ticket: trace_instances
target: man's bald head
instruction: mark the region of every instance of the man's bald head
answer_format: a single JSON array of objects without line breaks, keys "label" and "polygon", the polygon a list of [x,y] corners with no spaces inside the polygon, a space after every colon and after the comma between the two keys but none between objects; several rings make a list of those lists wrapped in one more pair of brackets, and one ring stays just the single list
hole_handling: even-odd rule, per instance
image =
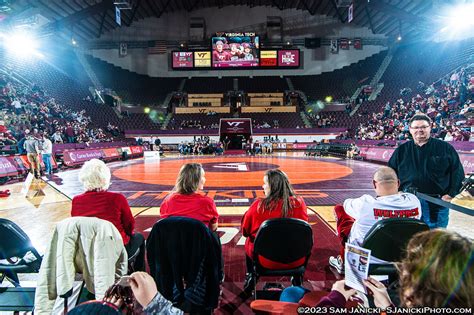
[{"label": "man's bald head", "polygon": [[378,196],[383,196],[397,194],[399,186],[399,181],[396,172],[391,168],[386,166],[382,166],[375,173],[373,179],[374,183],[374,187]]},{"label": "man's bald head", "polygon": [[373,178],[376,182],[381,183],[397,183],[398,179],[396,172],[391,168],[386,166],[383,166],[378,169],[375,173]]}]

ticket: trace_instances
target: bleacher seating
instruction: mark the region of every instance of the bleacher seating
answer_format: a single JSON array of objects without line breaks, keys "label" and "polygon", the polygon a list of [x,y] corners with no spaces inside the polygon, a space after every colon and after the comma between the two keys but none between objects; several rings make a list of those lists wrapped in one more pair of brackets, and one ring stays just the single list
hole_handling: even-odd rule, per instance
[{"label": "bleacher seating", "polygon": [[183,90],[188,93],[200,94],[219,93],[225,93],[229,91],[233,90],[233,78],[229,77],[216,78],[214,77],[194,77],[190,79],[187,79]]},{"label": "bleacher seating", "polygon": [[102,85],[115,91],[122,99],[124,103],[147,105],[161,105],[169,93],[178,89],[181,78],[156,78],[131,72],[91,56],[86,56],[86,58]]},{"label": "bleacher seating", "polygon": [[290,77],[295,89],[304,91],[309,101],[323,100],[327,96],[332,96],[334,100],[343,99],[353,94],[358,87],[369,83],[388,52],[383,51],[359,62],[328,73],[322,73],[321,75],[295,76]]},{"label": "bleacher seating", "polygon": [[244,77],[238,77],[238,84],[239,90],[242,90],[248,93],[267,92],[283,92],[289,89],[285,79],[280,77],[272,76],[256,76],[252,78]]}]

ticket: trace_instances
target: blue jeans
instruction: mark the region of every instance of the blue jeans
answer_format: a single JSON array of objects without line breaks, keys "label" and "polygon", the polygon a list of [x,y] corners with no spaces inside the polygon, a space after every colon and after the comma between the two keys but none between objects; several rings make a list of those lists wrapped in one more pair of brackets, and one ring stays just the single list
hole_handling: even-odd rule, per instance
[{"label": "blue jeans", "polygon": [[423,199],[420,199],[422,214],[421,219],[428,225],[430,229],[439,228],[446,228],[448,224],[449,218],[449,209],[444,207],[443,207],[430,203]]},{"label": "blue jeans", "polygon": [[45,173],[47,174],[51,174],[52,172],[51,158],[51,154],[42,154],[43,164],[44,162],[45,168]]}]

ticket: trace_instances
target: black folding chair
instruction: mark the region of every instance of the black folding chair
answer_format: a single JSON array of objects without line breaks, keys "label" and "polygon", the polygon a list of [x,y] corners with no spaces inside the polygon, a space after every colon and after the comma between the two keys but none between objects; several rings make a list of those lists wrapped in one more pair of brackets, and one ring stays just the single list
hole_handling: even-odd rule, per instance
[{"label": "black folding chair", "polygon": [[369,231],[366,235],[363,243],[361,247],[366,248],[371,250],[371,255],[388,262],[387,264],[371,264],[369,268],[369,274],[376,275],[386,275],[393,276],[397,275],[397,271],[394,262],[400,261],[403,257],[409,240],[416,234],[420,232],[429,230],[428,225],[421,220],[410,218],[392,218],[378,221]]},{"label": "black folding chair", "polygon": [[[24,231],[17,225],[13,222],[7,219],[0,219],[0,260],[7,260],[8,263],[0,263],[0,283],[2,283],[5,278],[9,281],[16,287],[20,286],[17,273],[38,273],[43,259],[31,243],[31,241]],[[24,258],[29,251],[36,257],[33,261],[25,261]]]},{"label": "black folding chair", "polygon": [[[293,277],[293,283],[300,285],[303,281],[303,277],[311,252],[313,245],[313,235],[311,227],[308,223],[302,220],[293,218],[277,218],[264,221],[258,230],[254,243],[253,259],[254,265],[253,276],[254,282],[254,295],[256,299],[256,284],[259,276],[288,276]],[[287,269],[269,269],[263,266],[261,262],[262,258],[264,259],[283,264],[290,264],[301,260],[301,264]]]}]

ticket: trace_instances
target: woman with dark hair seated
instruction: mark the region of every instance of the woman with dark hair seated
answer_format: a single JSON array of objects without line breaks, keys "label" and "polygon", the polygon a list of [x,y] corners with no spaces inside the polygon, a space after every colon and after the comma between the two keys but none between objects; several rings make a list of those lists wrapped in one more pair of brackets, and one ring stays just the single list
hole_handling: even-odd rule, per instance
[{"label": "woman with dark hair seated", "polygon": [[214,201],[209,197],[200,194],[199,191],[204,188],[205,180],[205,172],[200,163],[188,163],[181,167],[173,192],[166,197],[163,201],[160,208],[160,214],[161,218],[165,218],[175,216],[187,217],[195,219],[202,222],[213,231],[217,230],[218,224],[217,220],[219,216]]},{"label": "woman with dark hair seated", "polygon": [[[248,292],[254,289],[254,280],[252,276],[253,264],[252,258],[254,241],[257,233],[262,223],[268,219],[279,218],[296,218],[308,221],[307,208],[302,198],[296,196],[287,176],[285,173],[277,169],[273,169],[266,172],[263,179],[264,183],[262,187],[265,193],[265,198],[260,198],[254,202],[243,216],[241,226],[242,233],[246,238],[245,247],[246,257],[247,273],[244,286],[244,291]],[[272,268],[272,263],[269,261],[267,268]]]},{"label": "woman with dark hair seated", "polygon": [[[400,281],[399,295],[402,307],[421,307],[425,306],[439,308],[474,307],[474,242],[470,239],[453,232],[442,229],[436,229],[416,234],[410,241],[407,247],[407,255],[398,265]],[[373,293],[376,306],[383,308],[393,305],[383,284],[373,279],[369,279],[365,284]]]},{"label": "woman with dark hair seated", "polygon": [[110,170],[103,161],[96,159],[92,159],[84,164],[79,173],[79,180],[83,185],[86,191],[82,194],[75,196],[72,201],[71,217],[75,216],[94,217],[108,221],[114,224],[122,237],[125,248],[129,257],[135,254],[140,247],[140,251],[135,261],[133,270],[144,271],[144,257],[145,248],[143,235],[139,233],[134,233],[135,220],[133,216],[127,200],[122,194],[107,191],[110,185],[111,174]]},{"label": "woman with dark hair seated", "polygon": [[[436,229],[416,234],[409,242],[406,256],[397,266],[399,273],[399,288],[400,306],[409,308],[422,307],[445,308],[469,308],[474,306],[474,245],[473,241],[456,233],[442,229]],[[344,307],[348,299],[357,292],[344,287],[344,279],[335,283],[330,293],[321,299],[316,306],[321,307]],[[388,295],[387,289],[384,284],[370,277],[364,283],[373,296],[375,306],[384,309],[395,306]],[[295,297],[303,289],[296,287],[286,288],[282,295]],[[297,302],[302,298],[302,294],[294,300],[285,299],[289,302]]]}]

